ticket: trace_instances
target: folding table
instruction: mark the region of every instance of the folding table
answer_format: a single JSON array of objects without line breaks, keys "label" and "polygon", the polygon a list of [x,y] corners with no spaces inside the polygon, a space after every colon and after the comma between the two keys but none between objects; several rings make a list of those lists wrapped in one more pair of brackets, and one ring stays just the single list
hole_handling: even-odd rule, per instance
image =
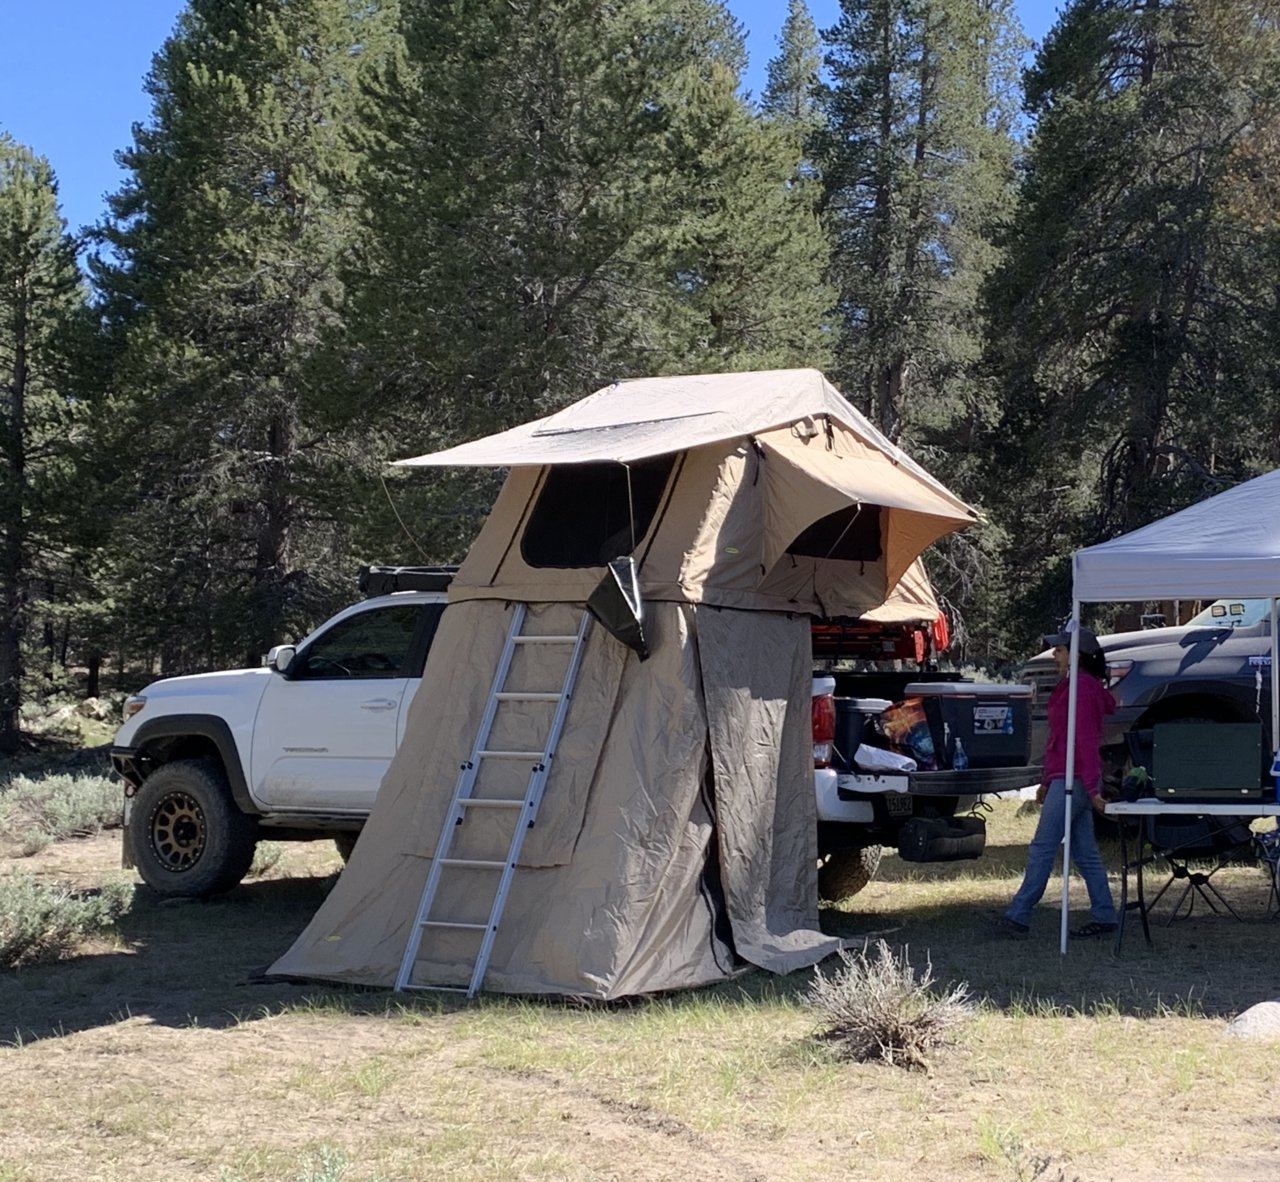
[{"label": "folding table", "polygon": [[[1119,801],[1106,803],[1105,815],[1117,818],[1156,818],[1172,816],[1218,817],[1246,820],[1267,816],[1280,817],[1280,803],[1257,801],[1199,803],[1195,802],[1172,802],[1151,798],[1143,798],[1136,801]],[[1121,825],[1121,892],[1115,948],[1117,955],[1120,951],[1128,910],[1136,910],[1140,917],[1146,942],[1152,944],[1144,885],[1144,868],[1152,862],[1158,860],[1158,856],[1148,851],[1148,827],[1140,824],[1134,850],[1130,850],[1130,839],[1126,826]],[[1129,883],[1131,875],[1135,879],[1137,900],[1129,902]]]}]

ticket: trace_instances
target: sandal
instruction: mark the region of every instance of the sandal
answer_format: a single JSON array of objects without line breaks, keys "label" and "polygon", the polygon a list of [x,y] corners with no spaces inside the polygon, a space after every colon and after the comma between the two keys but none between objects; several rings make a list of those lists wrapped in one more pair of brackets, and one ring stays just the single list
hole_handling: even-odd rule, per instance
[{"label": "sandal", "polygon": [[1107,923],[1092,921],[1080,927],[1072,930],[1069,933],[1072,938],[1093,938],[1105,935],[1114,934],[1117,930],[1117,923]]}]

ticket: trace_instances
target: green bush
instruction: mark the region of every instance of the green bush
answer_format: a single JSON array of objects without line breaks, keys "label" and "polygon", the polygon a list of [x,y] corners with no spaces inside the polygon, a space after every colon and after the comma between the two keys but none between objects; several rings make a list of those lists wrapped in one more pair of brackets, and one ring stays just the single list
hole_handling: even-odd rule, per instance
[{"label": "green bush", "polygon": [[52,774],[38,778],[18,775],[0,789],[0,838],[17,845],[24,856],[35,854],[53,841],[73,837],[93,836],[105,829],[119,827],[122,821],[122,794],[120,784],[106,777]]},{"label": "green bush", "polygon": [[861,1061],[876,1059],[910,1067],[927,1067],[926,1052],[947,1042],[954,1029],[974,1012],[965,982],[938,997],[932,992],[934,981],[931,962],[918,977],[904,952],[899,958],[882,939],[858,955],[840,952],[841,967],[828,977],[819,969],[804,999],[824,1022],[823,1038],[833,1043],[841,1055]]},{"label": "green bush", "polygon": [[78,893],[62,885],[45,885],[25,876],[0,879],[0,968],[11,968],[56,960],[67,957],[82,940],[110,929],[129,908],[133,895],[133,886],[123,881],[108,882],[97,894]]}]

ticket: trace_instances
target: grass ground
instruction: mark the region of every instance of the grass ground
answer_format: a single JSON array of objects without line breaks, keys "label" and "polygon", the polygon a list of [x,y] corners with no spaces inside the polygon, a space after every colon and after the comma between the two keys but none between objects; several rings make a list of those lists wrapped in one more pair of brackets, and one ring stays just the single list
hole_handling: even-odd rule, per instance
[{"label": "grass ground", "polygon": [[[1156,930],[1149,950],[1134,929],[1119,959],[1107,943],[1087,943],[1058,956],[1056,913],[1046,905],[1030,941],[1009,943],[989,936],[989,919],[1017,885],[1031,821],[1003,804],[991,820],[992,848],[981,862],[918,868],[887,857],[880,878],[845,908],[823,911],[824,926],[849,937],[886,930],[918,963],[928,956],[942,985],[965,979],[981,1002],[978,1015],[926,1073],[837,1062],[813,1038],[813,1022],[800,1000],[810,977],[768,978],[756,972],[715,988],[606,1009],[489,998],[474,1005],[420,996],[259,983],[255,973],[286,949],[328,890],[339,865],[328,844],[288,847],[268,876],[209,903],[162,903],[141,889],[115,940],[87,946],[63,963],[0,974],[0,1182],[213,1178],[223,1182],[449,1179],[881,1179],[1036,1180],[1273,1179],[1280,1174],[1277,1045],[1226,1038],[1225,1019],[1279,992],[1276,920],[1268,918],[1262,873],[1242,867],[1218,875],[1247,922],[1197,915]],[[92,886],[118,874],[118,833],[0,861],[0,870]]]}]

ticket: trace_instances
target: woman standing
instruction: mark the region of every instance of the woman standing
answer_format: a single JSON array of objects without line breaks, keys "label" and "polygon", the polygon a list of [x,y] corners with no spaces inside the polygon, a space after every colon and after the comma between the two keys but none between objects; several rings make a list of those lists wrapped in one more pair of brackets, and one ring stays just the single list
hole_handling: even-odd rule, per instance
[{"label": "woman standing", "polygon": [[[1093,811],[1103,811],[1101,751],[1104,717],[1115,710],[1115,701],[1105,684],[1107,677],[1105,657],[1095,634],[1087,628],[1079,628],[1079,666],[1077,672],[1077,720],[1071,818],[1071,858],[1087,885],[1092,921],[1070,932],[1073,937],[1095,937],[1116,931],[1117,917],[1106,871],[1094,834]],[[1000,921],[1001,929],[1012,936],[1027,936],[1033,909],[1044,895],[1064,833],[1070,633],[1044,636],[1044,644],[1052,648],[1060,679],[1048,701],[1048,732],[1042,778],[1036,798],[1042,809],[1035,834],[1031,842],[1023,882]]]}]

